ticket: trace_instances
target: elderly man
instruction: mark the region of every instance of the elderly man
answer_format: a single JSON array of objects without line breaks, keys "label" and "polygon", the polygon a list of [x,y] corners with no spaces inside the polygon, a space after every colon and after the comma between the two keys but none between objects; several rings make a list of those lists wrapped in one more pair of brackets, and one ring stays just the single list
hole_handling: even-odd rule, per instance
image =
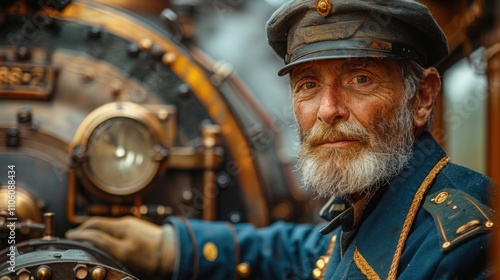
[{"label": "elderly man", "polygon": [[[427,130],[441,82],[435,65],[448,54],[446,38],[426,7],[410,0],[293,0],[283,5],[268,22],[267,29],[270,46],[286,61],[278,75],[289,74],[295,114],[301,142],[299,164],[302,169],[304,184],[321,196],[332,198],[320,213],[329,223],[317,225],[302,225],[280,222],[258,230],[250,225],[171,218],[161,227],[132,218],[117,219],[93,218],[66,235],[69,239],[88,240],[135,270],[182,279],[232,279],[238,276],[259,279],[397,279],[467,279],[486,278],[489,274],[487,263],[487,240],[494,227],[493,214],[487,204],[488,190],[492,182],[486,177],[452,163]],[[337,206],[340,199],[349,202],[350,207],[338,215]]]}]

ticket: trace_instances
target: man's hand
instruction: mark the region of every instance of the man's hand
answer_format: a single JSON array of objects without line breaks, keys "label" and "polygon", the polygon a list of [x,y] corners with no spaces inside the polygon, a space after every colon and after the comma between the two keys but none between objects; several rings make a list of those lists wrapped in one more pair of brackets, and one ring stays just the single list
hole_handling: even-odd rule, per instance
[{"label": "man's hand", "polygon": [[66,234],[67,239],[90,242],[97,248],[106,252],[115,258],[133,272],[139,272],[144,275],[151,275],[166,276],[172,273],[174,269],[177,251],[175,232],[170,224],[161,226],[133,217],[129,217],[115,218],[94,217],[90,218],[74,230],[69,230]]}]

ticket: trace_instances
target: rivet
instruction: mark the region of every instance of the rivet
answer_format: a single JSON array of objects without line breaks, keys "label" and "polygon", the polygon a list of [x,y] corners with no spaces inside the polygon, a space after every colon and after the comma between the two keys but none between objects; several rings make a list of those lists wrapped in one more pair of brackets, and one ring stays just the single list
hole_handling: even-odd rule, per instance
[{"label": "rivet", "polygon": [[24,268],[20,270],[17,273],[17,279],[20,280],[30,280],[31,276],[31,272],[28,270]]},{"label": "rivet", "polygon": [[159,120],[163,121],[167,120],[168,116],[169,115],[168,110],[164,109],[162,109],[158,111],[157,116]]},{"label": "rivet", "polygon": [[138,45],[134,43],[133,43],[129,45],[127,51],[129,56],[132,57],[137,57],[139,55],[140,51],[140,49]]},{"label": "rivet", "polygon": [[242,218],[241,213],[240,213],[236,211],[235,212],[231,212],[228,216],[229,216],[229,220],[233,223],[236,223],[234,224],[241,222]]},{"label": "rivet", "polygon": [[190,95],[190,90],[189,85],[183,83],[179,85],[176,91],[178,97],[183,98],[183,99],[189,97]]},{"label": "rivet", "polygon": [[493,227],[494,223],[490,221],[487,221],[485,224],[486,227],[489,228]]},{"label": "rivet", "polygon": [[27,60],[31,58],[31,52],[29,48],[25,46],[20,46],[18,47],[17,47],[15,55],[17,60]]},{"label": "rivet", "polygon": [[42,280],[49,280],[51,277],[51,269],[47,266],[41,266],[37,269],[36,273],[37,279]]},{"label": "rivet", "polygon": [[97,26],[92,26],[88,32],[88,37],[94,39],[98,39],[100,38],[102,34],[102,30],[101,27]]},{"label": "rivet", "polygon": [[77,279],[81,280],[86,278],[88,274],[88,269],[86,265],[82,264],[77,264],[73,269],[76,280]]},{"label": "rivet", "polygon": [[151,47],[150,52],[151,56],[155,58],[156,59],[160,59],[160,57],[163,61],[163,57],[165,53],[165,52],[161,47],[155,44]]},{"label": "rivet", "polygon": [[451,243],[447,241],[448,242],[446,242],[442,244],[442,248],[446,249],[447,248],[451,245]]},{"label": "rivet", "polygon": [[149,211],[148,206],[144,205],[141,205],[139,208],[139,212],[143,215],[147,215]]},{"label": "rivet", "polygon": [[148,51],[152,48],[153,44],[153,41],[149,39],[141,39],[139,43],[139,48],[143,51]]},{"label": "rivet", "polygon": [[20,124],[30,124],[32,121],[32,110],[29,108],[22,108],[20,109],[19,109],[16,115],[17,121]]},{"label": "rivet", "polygon": [[162,61],[165,65],[169,65],[173,63],[177,58],[177,55],[175,53],[171,52],[165,52],[162,57]]},{"label": "rivet", "polygon": [[20,146],[20,141],[21,141],[19,129],[17,128],[7,128],[6,131],[6,146],[9,147],[16,147]]},{"label": "rivet", "polygon": [[231,179],[230,179],[229,175],[225,172],[221,172],[217,174],[217,176],[216,180],[218,185],[222,188],[226,188],[230,182]]},{"label": "rivet", "polygon": [[106,269],[100,266],[96,266],[92,271],[91,277],[92,275],[92,280],[104,280],[106,277],[107,272]]},{"label": "rivet", "polygon": [[455,210],[459,207],[455,205],[454,205],[452,208],[452,210]]}]

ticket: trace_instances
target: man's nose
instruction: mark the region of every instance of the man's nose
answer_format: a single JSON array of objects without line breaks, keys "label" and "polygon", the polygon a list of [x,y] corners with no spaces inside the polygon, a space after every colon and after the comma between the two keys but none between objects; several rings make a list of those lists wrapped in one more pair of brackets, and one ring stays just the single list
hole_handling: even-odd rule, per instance
[{"label": "man's nose", "polygon": [[349,117],[349,112],[346,105],[345,98],[342,94],[331,89],[328,89],[323,92],[321,97],[320,104],[317,115],[318,120],[328,124],[333,124],[340,121],[346,121]]}]

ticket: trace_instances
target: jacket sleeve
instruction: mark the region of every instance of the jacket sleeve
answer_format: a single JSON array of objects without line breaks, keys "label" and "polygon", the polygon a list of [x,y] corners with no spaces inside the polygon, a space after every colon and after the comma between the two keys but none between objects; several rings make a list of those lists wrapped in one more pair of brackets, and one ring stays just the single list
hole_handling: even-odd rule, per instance
[{"label": "jacket sleeve", "polygon": [[491,235],[491,234],[481,236],[469,241],[458,248],[448,253],[441,261],[434,272],[432,279],[453,279],[462,280],[473,279],[482,280],[491,279],[491,277],[494,272],[488,262],[488,257],[487,259],[489,244],[488,240]]},{"label": "jacket sleeve", "polygon": [[234,224],[220,221],[210,222],[193,219],[187,220],[176,217],[172,217],[167,220],[178,232],[178,250],[179,254],[173,279],[236,279],[240,276],[246,276],[246,279],[309,279],[315,263],[318,257],[326,252],[328,245],[328,239],[319,234],[320,225],[301,225],[284,222],[276,222],[267,227],[257,228],[250,224]]}]

